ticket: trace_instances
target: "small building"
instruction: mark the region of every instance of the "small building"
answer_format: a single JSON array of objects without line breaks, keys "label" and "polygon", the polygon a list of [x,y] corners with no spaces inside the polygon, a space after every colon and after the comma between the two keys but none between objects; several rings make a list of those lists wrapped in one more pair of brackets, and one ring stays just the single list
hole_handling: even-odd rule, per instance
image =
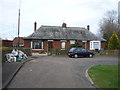
[{"label": "small building", "polygon": [[[30,35],[26,37],[20,38],[22,39],[21,42],[22,42],[21,45],[22,46],[26,48],[31,48],[33,52],[45,51],[48,52],[48,49],[51,48],[64,50],[69,48],[70,46],[70,44],[75,44],[75,42],[77,42],[81,44],[86,49],[91,50],[100,49],[105,47],[106,40],[102,38],[99,38],[96,36],[91,32],[90,31],[90,27],[88,24],[87,28],[81,27],[67,27],[67,25],[68,24],[64,23],[60,26],[52,26],[42,25],[40,28],[36,29],[37,25],[36,21],[34,24],[34,32]],[[14,38],[13,43],[18,41],[15,39]]]},{"label": "small building", "polygon": [[13,47],[13,41],[11,40],[2,40],[2,47]]},{"label": "small building", "polygon": [[24,41],[23,37],[18,37],[20,38],[16,37],[13,39],[13,45],[14,47],[18,47],[18,43],[20,47],[24,47]]}]

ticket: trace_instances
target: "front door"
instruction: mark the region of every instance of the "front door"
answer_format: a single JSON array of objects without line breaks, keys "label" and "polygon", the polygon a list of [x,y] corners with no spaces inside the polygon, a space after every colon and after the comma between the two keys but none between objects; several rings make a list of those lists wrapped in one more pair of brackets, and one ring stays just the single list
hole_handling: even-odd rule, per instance
[{"label": "front door", "polygon": [[48,48],[53,48],[53,42],[52,41],[48,41]]},{"label": "front door", "polygon": [[53,43],[53,41],[48,41],[48,51],[49,55],[52,55]]}]

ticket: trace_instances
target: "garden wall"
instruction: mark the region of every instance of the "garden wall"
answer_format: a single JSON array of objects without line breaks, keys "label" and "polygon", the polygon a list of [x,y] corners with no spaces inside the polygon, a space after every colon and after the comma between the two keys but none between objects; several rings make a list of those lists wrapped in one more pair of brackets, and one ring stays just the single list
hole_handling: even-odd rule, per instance
[{"label": "garden wall", "polygon": [[93,54],[105,55],[119,55],[120,54],[120,50],[109,50],[97,51],[91,50],[95,53]]},{"label": "garden wall", "polygon": [[119,55],[120,54],[120,50],[105,50],[100,52],[101,54],[105,54],[108,55],[106,54],[111,55]]}]

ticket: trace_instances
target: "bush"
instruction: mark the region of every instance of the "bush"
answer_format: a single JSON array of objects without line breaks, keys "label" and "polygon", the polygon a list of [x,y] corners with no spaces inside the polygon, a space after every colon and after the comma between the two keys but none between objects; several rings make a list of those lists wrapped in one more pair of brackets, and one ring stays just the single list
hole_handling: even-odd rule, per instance
[{"label": "bush", "polygon": [[41,51],[41,52],[38,53],[40,54],[46,54],[46,52],[45,51]]},{"label": "bush", "polygon": [[71,43],[70,48],[77,47],[84,47],[82,45],[77,42],[74,43],[76,44],[72,44]]},{"label": "bush", "polygon": [[8,47],[0,47],[0,50],[4,50],[8,49]]},{"label": "bush", "polygon": [[55,49],[53,48],[49,48],[48,52],[49,50],[49,55],[55,54],[56,55],[66,55],[68,50],[66,49],[62,50],[64,49],[59,48]]},{"label": "bush", "polygon": [[120,49],[120,42],[116,33],[114,32],[110,38],[108,44],[108,49],[114,49],[112,50],[119,49]]},{"label": "bush", "polygon": [[19,50],[23,51],[27,56],[32,56],[32,50],[29,48],[23,48]]}]

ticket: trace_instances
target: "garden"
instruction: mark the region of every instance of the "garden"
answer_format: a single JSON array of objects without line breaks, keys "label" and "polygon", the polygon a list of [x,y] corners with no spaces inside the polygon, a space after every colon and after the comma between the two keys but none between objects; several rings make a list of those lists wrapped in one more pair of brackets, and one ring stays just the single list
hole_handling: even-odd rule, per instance
[{"label": "garden", "polygon": [[118,83],[119,81],[118,76],[119,78],[118,69],[118,65],[99,65],[91,67],[88,71],[89,76],[90,76],[94,83],[96,85],[101,88],[118,88]]}]

